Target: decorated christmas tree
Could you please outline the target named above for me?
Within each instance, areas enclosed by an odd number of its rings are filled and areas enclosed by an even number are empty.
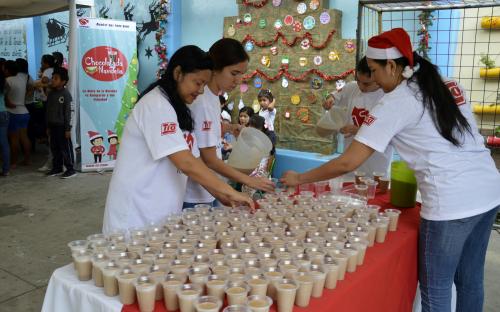
[[[132,57],[128,71],[128,76],[121,102],[121,108],[119,114],[115,123],[115,131],[120,139],[127,119],[130,112],[133,108],[138,99],[137,79],[138,75],[138,65],[139,65],[136,51]]]
[[[258,92],[263,88],[271,90],[276,100],[277,113],[275,123],[275,130],[278,136],[278,147],[296,150],[318,152],[326,154],[331,153],[336,147],[336,142],[330,138],[320,138],[315,131],[315,124],[324,111],[321,104],[328,93],[335,90],[339,83],[353,79],[355,60],[355,39],[341,39],[341,11],[328,9],[328,1],[310,0],[306,1],[286,0],[236,0],[239,8],[239,17],[226,17],[224,23],[224,37],[234,38],[241,41],[251,58],[248,71],[241,86],[230,95],[230,101],[234,102],[233,115],[234,119],[242,105],[251,106],[256,112],[260,109],[257,99]]]

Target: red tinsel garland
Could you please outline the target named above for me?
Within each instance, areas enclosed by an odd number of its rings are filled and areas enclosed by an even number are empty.
[[[302,36],[295,37],[292,42],[288,42],[285,36],[282,32],[278,31],[273,39],[269,41],[262,41],[260,42],[256,41],[252,35],[248,34],[245,37],[242,41],[243,44],[248,41],[252,42],[256,45],[260,47],[265,47],[273,45],[281,36],[282,40],[282,43],[287,45],[290,47],[294,46],[297,42],[307,38],[310,42],[311,46],[315,49],[324,49],[336,31],[332,29],[329,33],[325,41],[320,45],[315,45],[313,42],[312,33],[307,32]]]
[[[248,6],[252,6],[256,8],[261,8],[265,6],[268,2],[270,0],[263,0],[259,2],[251,2],[248,0],[243,0],[243,5]]]
[[[307,76],[312,75],[310,74],[315,74],[321,78],[326,81],[332,81],[346,78],[348,76],[354,73],[354,68],[338,75],[329,75],[322,72],[317,69],[310,69],[298,76],[293,76],[288,70],[288,64],[282,64],[278,72],[275,76],[270,76],[258,69],[247,75],[243,76],[243,80],[246,81],[258,75],[271,82],[275,81],[279,79],[283,76],[287,77],[286,78],[295,82],[301,82],[306,80]]]

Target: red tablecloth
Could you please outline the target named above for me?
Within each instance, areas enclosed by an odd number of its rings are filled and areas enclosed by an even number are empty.
[[[400,217],[397,232],[389,232],[384,243],[375,245],[367,250],[364,264],[358,268],[355,273],[346,273],[346,279],[338,282],[336,289],[330,290],[325,289],[322,297],[318,299],[312,298],[307,308],[294,307],[294,311],[334,312],[401,312],[412,311],[417,285],[417,256],[419,215],[420,207],[410,208],[403,208]],[[388,194],[378,196],[369,203],[381,205],[383,209],[394,208],[390,205]],[[139,312],[138,305],[123,306],[122,312]],[[157,301],[155,312],[167,311],[162,302]],[[272,305],[271,312],[276,311],[276,305]]]

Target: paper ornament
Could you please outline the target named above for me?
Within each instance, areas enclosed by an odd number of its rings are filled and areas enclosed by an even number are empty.
[[[339,91],[344,87],[346,83],[345,82],[344,80],[340,79],[336,81],[336,90]]]
[[[263,29],[267,26],[267,22],[266,19],[263,18],[259,20],[259,28]]]
[[[260,110],[260,105],[258,100],[256,99],[253,101],[252,108],[254,112],[254,113],[258,113]]]
[[[231,101],[227,106],[230,111],[232,111],[234,107],[234,101]]]
[[[350,40],[349,40],[345,42],[344,46],[345,52],[346,50],[349,54],[350,53],[354,52],[356,47],[354,42]]]
[[[322,62],[322,57],[318,55],[316,56],[315,56],[313,60],[314,64],[318,66],[322,64],[323,60]]]
[[[261,64],[267,67],[270,67],[270,57],[266,55],[263,55],[260,60]]]
[[[325,11],[326,12],[322,12],[320,16],[320,23],[322,24],[326,24],[330,23],[331,18],[329,13]]]
[[[334,61],[339,60],[340,58],[338,52],[334,51],[330,51],[328,55],[329,60]]]
[[[282,1],[280,0],[273,0],[272,3],[273,6],[276,7],[280,6]]]
[[[319,77],[313,77],[311,80],[311,88],[317,90],[322,88],[323,84],[323,80]]]
[[[233,26],[235,25],[230,25],[227,31],[227,35],[230,37],[233,37],[235,35],[236,31],[235,27]]]
[[[262,79],[260,77],[256,77],[254,80],[254,87],[259,89],[260,88],[262,87]]]
[[[316,95],[315,94],[311,92],[311,94],[310,92],[307,96],[307,100],[308,100],[310,104],[312,104],[316,103],[317,99]]]
[[[305,108],[300,108],[296,113],[298,119],[303,123],[308,123],[309,121],[309,109]]]
[[[252,21],[252,17],[250,13],[245,13],[243,17],[244,24],[245,23],[250,23]]]
[[[245,105],[241,97],[238,105],[238,110],[241,110],[244,106],[245,108]]]
[[[306,57],[300,57],[299,60],[299,65],[302,67],[306,66],[308,63],[308,61]]]
[[[253,51],[254,47],[254,46],[253,42],[249,41],[248,40],[245,44],[245,49],[248,53],[249,52]]]
[[[274,28],[277,30],[280,30],[283,26],[283,24],[281,20],[279,19],[277,19],[274,24]]]
[[[303,25],[306,30],[310,30],[314,28],[315,26],[315,20],[313,16],[308,16],[304,19],[303,24]]]
[[[294,21],[294,19],[292,15],[286,15],[284,19],[284,24],[288,26],[289,26],[293,25]]]
[[[307,10],[307,5],[303,2],[302,2],[297,5],[297,12],[300,14],[304,14]]]
[[[300,96],[297,94],[295,94],[291,96],[291,103],[295,105],[296,105],[300,104],[301,100]]]
[[[309,4],[309,8],[312,10],[317,10],[319,8],[320,4],[319,0],[311,0]]]
[[[293,30],[296,32],[301,32],[302,30],[302,23],[299,21],[295,21],[293,24]]]
[[[285,119],[289,120],[291,117],[291,113],[289,109],[286,110],[284,115]]]
[[[277,55],[278,53],[278,48],[275,46],[274,46],[270,48],[270,51],[272,55]]]
[[[245,82],[244,82],[240,84],[240,92],[242,93],[246,93],[248,90],[248,84]]]
[[[289,64],[289,57],[287,56],[283,56],[285,57],[282,57],[281,63],[284,64]]]
[[[310,48],[310,40],[307,38],[306,38],[302,40],[300,45],[303,50],[306,50]]]
[[[283,88],[287,88],[289,84],[288,80],[284,77],[283,76],[281,84]]]

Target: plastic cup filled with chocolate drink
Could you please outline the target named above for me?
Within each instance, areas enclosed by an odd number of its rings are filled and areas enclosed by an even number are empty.
[[[278,268],[269,267],[271,268],[266,268],[264,275],[265,277],[269,282],[267,290],[267,296],[271,297],[274,300],[276,300],[276,283],[277,283],[282,280],[284,276],[282,272],[280,272]]]
[[[165,278],[162,282],[164,303],[168,311],[177,311],[179,308],[178,296],[177,294],[183,285],[185,280],[184,276],[181,276],[173,274],[167,274]]]
[[[208,279],[208,274],[209,276],[210,272],[208,268],[191,268],[188,273],[190,283],[196,285],[202,290],[202,295],[205,291],[205,285]]]
[[[197,312],[218,312],[222,306],[222,302],[219,298],[212,296],[202,296],[195,300],[194,306]]]
[[[176,274],[182,275],[186,275],[188,274],[191,263],[191,262],[183,260],[175,260],[171,262],[170,269],[171,273]]]
[[[357,267],[358,257],[358,250],[354,248],[351,247],[347,248],[341,249],[344,254],[348,255],[347,269],[347,273],[348,272],[352,273],[356,271]]]
[[[245,271],[244,267],[231,267],[228,274],[228,280],[231,281],[237,282],[238,281],[244,281],[245,279]]]
[[[270,297],[258,295],[252,295],[248,297],[248,306],[252,311],[253,312],[269,312],[269,310],[273,302],[273,301]]]
[[[376,234],[375,241],[378,243],[384,243],[385,241],[388,230],[389,224],[388,218],[384,219],[377,218],[376,220],[372,221],[372,225],[376,226]]]
[[[179,301],[179,307],[181,312],[196,312],[194,304],[196,300],[200,297],[201,293],[201,289],[196,285],[190,284],[184,284],[178,291],[177,293]]]
[[[135,282],[135,286],[139,308],[141,312],[153,312],[155,307],[156,283],[152,280],[146,275],[141,275]]]
[[[72,255],[73,253],[87,250],[89,246],[89,242],[86,240],[76,240],[68,243],[68,247],[70,248],[71,252]]]
[[[293,274],[299,271],[300,267],[292,260],[281,260],[279,263],[279,267],[285,278],[293,279]]]
[[[362,184],[362,180],[360,179],[365,178],[366,174],[366,173],[362,171],[356,171],[354,172],[355,178],[355,184]]]
[[[230,305],[232,306],[228,306],[223,309],[222,312],[252,312],[252,310],[246,305]]]
[[[313,288],[311,296],[315,298],[319,298],[322,296],[325,283],[326,279],[326,274],[322,266],[320,265],[313,264],[309,273],[313,279],[314,283],[313,284]]]
[[[130,264],[131,269],[136,273],[141,274],[145,274],[149,273],[151,266],[151,264],[146,263],[141,259],[136,259],[132,261],[132,264]]]
[[[102,268],[109,262],[109,258],[106,255],[102,253],[97,253],[99,254],[94,254],[92,258],[92,277],[94,281],[94,285],[98,287],[102,287],[104,286],[103,281]]]
[[[347,265],[349,257],[349,255],[344,254],[341,250],[337,250],[329,254],[333,259],[337,261],[339,267],[338,274],[338,280],[344,280],[346,271],[347,271]]]
[[[153,282],[156,284],[156,289],[155,300],[159,300],[163,299],[163,287],[161,283],[164,281],[165,277],[167,274],[167,272],[163,270],[158,266],[157,265],[153,265],[148,276],[151,280]]]
[[[356,194],[362,197],[367,198],[368,194],[368,186],[364,184],[355,184],[355,186]]]
[[[379,182],[378,188],[379,186],[379,193],[384,194],[388,192],[390,182],[390,178],[386,177],[383,177],[379,179],[378,184]]]
[[[140,275],[135,273],[129,268],[124,268],[116,274],[116,278],[118,282],[118,285],[120,302],[125,305],[132,304],[135,302],[136,295],[135,286],[135,282]]]
[[[76,270],[79,281],[89,281],[92,277],[92,252],[88,250],[80,250],[74,252],[72,256],[73,258],[74,266]]]
[[[339,266],[337,261],[330,256],[326,256],[324,260],[323,268],[326,273],[325,286],[325,288],[330,289],[334,289],[336,288],[339,271]]]
[[[298,285],[297,293],[295,300],[295,305],[302,307],[306,307],[309,305],[314,283],[314,279],[309,272],[298,272],[293,275],[293,279],[295,280]]]
[[[236,281],[238,282],[228,282],[225,292],[227,297],[228,305],[242,305],[247,304],[247,297],[250,290],[249,286],[244,282],[240,281]]]
[[[398,224],[399,216],[401,213],[401,211],[397,209],[387,209],[384,211],[386,216],[389,217],[389,231],[396,231],[397,229]]]
[[[207,279],[206,285],[207,295],[212,296],[218,298],[222,302],[224,301],[225,291],[226,286],[227,282],[225,276],[213,275],[209,275]]]
[[[276,284],[277,298],[277,312],[292,312],[296,297],[298,287],[297,283],[293,280],[289,279],[283,279]]]
[[[111,261],[107,263],[107,264],[103,269],[103,280],[104,292],[106,296],[114,296],[118,295],[118,282],[116,278],[116,275],[120,270],[119,266],[113,261]]]
[[[263,274],[248,274],[247,277],[247,283],[250,288],[250,293],[248,293],[252,296],[253,295],[266,296],[269,282],[265,277]]]

